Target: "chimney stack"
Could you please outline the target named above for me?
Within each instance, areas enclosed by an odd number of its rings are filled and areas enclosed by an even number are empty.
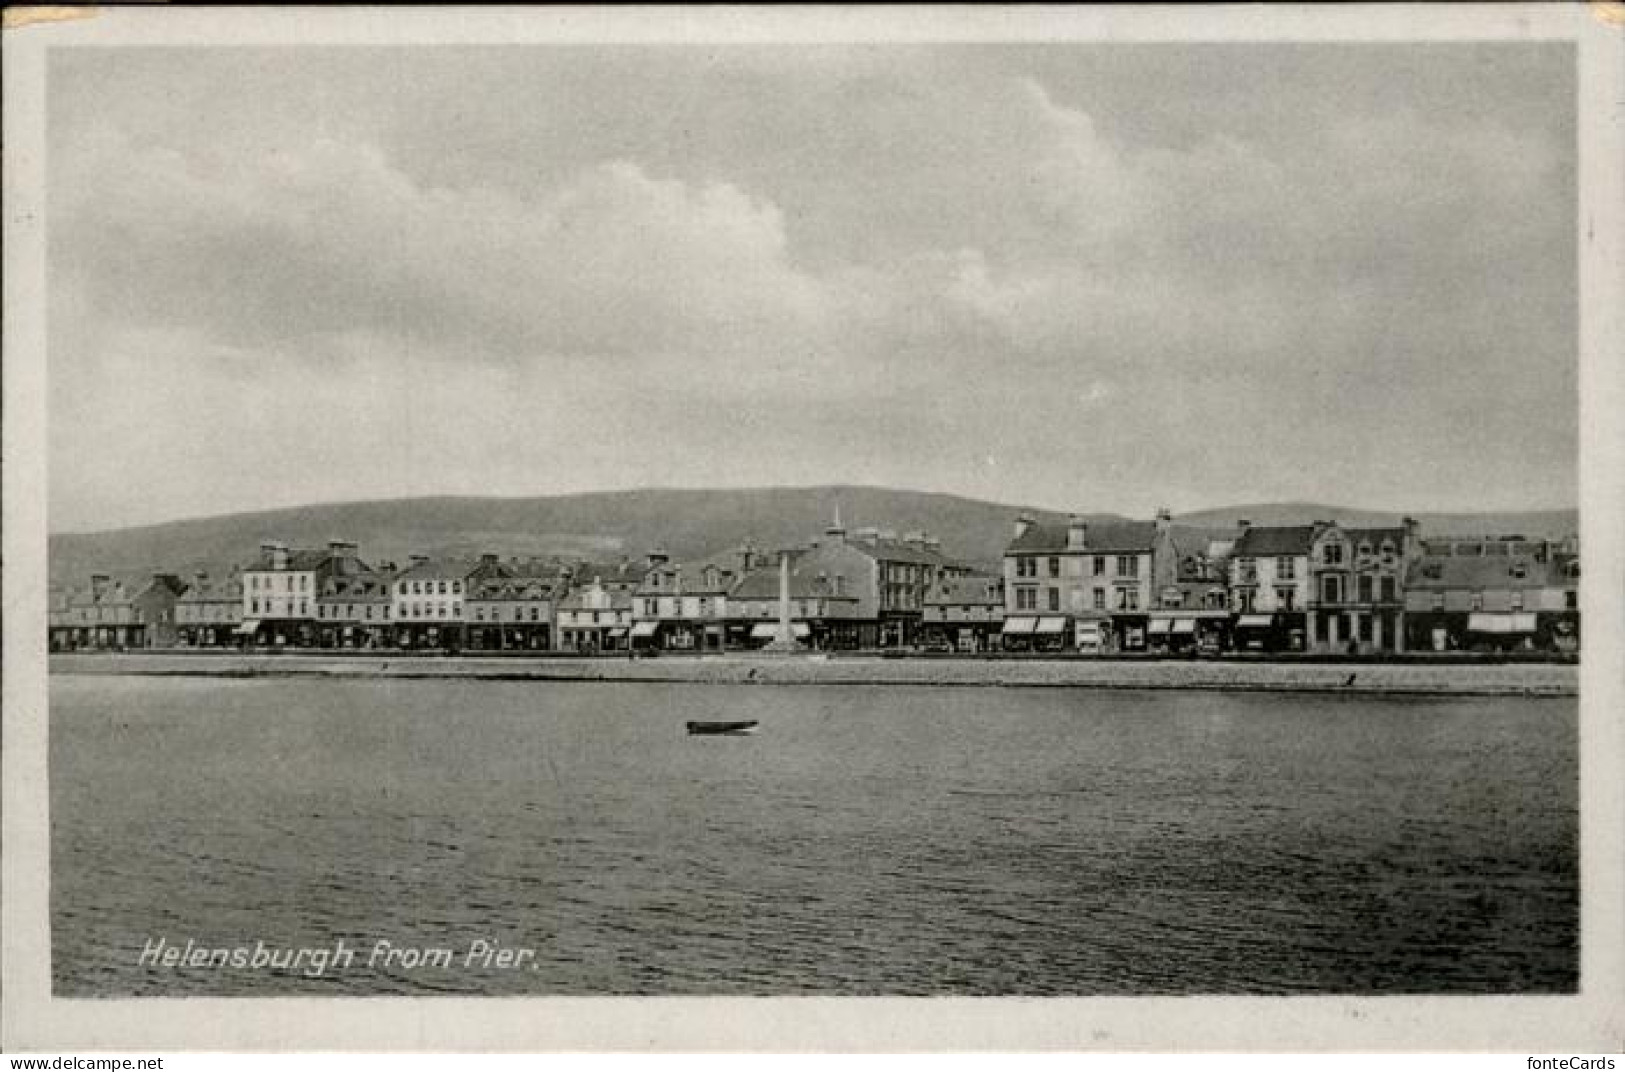
[[[109,574],[103,573],[92,573],[91,578],[91,592],[93,599],[100,601],[105,595],[111,579]]]
[[[669,554],[662,548],[656,548],[649,551],[647,555],[647,564],[650,569],[664,564],[669,561]]]
[[[1156,528],[1159,533],[1165,533],[1171,526],[1172,516],[1169,508],[1165,506],[1157,509],[1155,516]]]

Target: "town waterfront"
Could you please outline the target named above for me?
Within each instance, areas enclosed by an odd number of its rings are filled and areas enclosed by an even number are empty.
[[[1572,698],[1347,696],[1306,693],[698,684],[52,675],[51,682],[52,921],[54,986],[61,996],[340,994],[1064,994],[1573,992],[1578,983],[1577,704]],[[141,963],[154,941],[205,948],[352,948],[354,962],[322,973]],[[755,737],[687,738],[685,719],[760,719]],[[398,950],[455,950],[452,966],[373,958],[380,941]],[[464,957],[480,943],[535,954],[507,965]]]

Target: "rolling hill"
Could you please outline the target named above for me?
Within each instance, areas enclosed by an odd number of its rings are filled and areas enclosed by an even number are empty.
[[[443,497],[317,505],[181,521],[96,533],[63,533],[50,536],[50,579],[55,584],[73,582],[96,570],[131,576],[161,569],[186,574],[200,568],[219,570],[251,559],[264,538],[299,546],[320,546],[333,537],[355,540],[367,560],[404,562],[411,553],[470,556],[489,550],[500,554],[605,558],[639,555],[659,545],[679,559],[707,554],[749,539],[767,549],[819,538],[838,504],[848,530],[869,524],[902,532],[920,529],[942,538],[945,552],[977,563],[995,564],[1009,538],[1013,518],[1025,509],[1041,520],[1062,521],[1063,513],[942,494],[866,486],[705,490],[654,489],[526,498]],[[1242,516],[1257,524],[1304,522],[1318,518],[1393,520],[1399,515],[1296,502],[1209,510],[1178,517],[1179,526],[1220,533]],[[1418,514],[1426,532],[1522,532],[1532,536],[1566,534],[1576,530],[1576,510],[1507,515]],[[1120,514],[1088,514],[1095,520],[1116,519]]]

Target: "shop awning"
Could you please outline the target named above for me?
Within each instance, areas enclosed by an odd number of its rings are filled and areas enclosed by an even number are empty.
[[[1532,613],[1471,613],[1466,627],[1469,632],[1504,634],[1532,633],[1536,631],[1536,615]]]
[[[1097,636],[1101,633],[1102,623],[1096,620],[1077,621],[1076,630],[1080,636],[1084,635]]]
[[[777,625],[766,622],[753,624],[750,635],[754,639],[771,639],[777,634]]]
[[[1237,620],[1237,626],[1243,628],[1268,628],[1272,626],[1273,620],[1272,615],[1244,614]]]
[[[1005,620],[1001,632],[1004,635],[1032,633],[1037,625],[1037,619],[1028,617],[1013,617]]]
[[[640,637],[648,637],[654,635],[658,630],[662,623],[658,621],[641,621],[634,623],[632,629],[631,636],[635,638]]]
[[[799,638],[805,638],[810,636],[810,628],[805,622],[794,622],[792,625],[792,631],[795,636]]]
[[[626,635],[628,631],[627,627],[623,626],[617,626],[609,629],[607,633],[608,637],[617,639]]]
[[[1171,632],[1177,635],[1187,635],[1194,634],[1195,630],[1195,619],[1178,619],[1173,622]]]
[[[260,620],[245,620],[233,631],[237,635],[251,635],[257,631],[260,625]]]
[[[1059,634],[1065,631],[1067,622],[1064,617],[1044,617],[1037,622],[1034,632],[1040,634]]]
[[[1164,635],[1169,633],[1172,622],[1166,618],[1154,618],[1149,621],[1147,630],[1149,635]]]

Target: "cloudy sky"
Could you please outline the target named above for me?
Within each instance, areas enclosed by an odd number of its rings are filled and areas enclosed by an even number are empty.
[[[1575,87],[1567,45],[1061,45],[1007,46],[192,49],[57,49],[49,73],[50,506],[54,530],[90,529],[307,502],[447,493],[519,495],[646,486],[880,483],[1055,507],[1130,512],[1304,498],[1372,508],[1506,509],[1576,502]]]

